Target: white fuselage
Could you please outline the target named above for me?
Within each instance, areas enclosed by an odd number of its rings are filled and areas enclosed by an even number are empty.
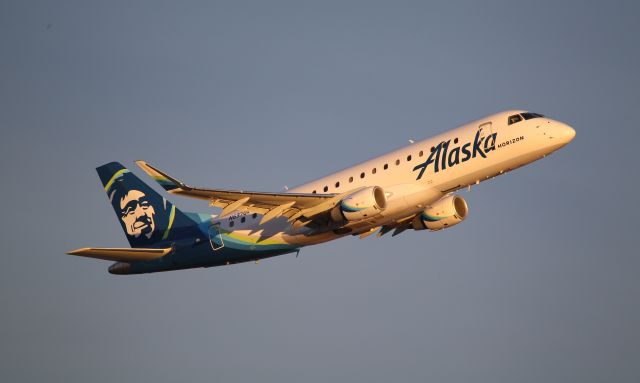
[[[357,234],[413,216],[451,192],[486,180],[542,158],[569,143],[576,132],[566,124],[544,117],[524,119],[509,125],[508,118],[527,112],[521,111],[507,111],[482,118],[436,136],[420,141],[289,190],[298,193],[338,194],[368,186],[379,186],[384,190],[387,200],[386,210],[367,220],[349,224],[349,234]],[[306,228],[292,228],[283,217],[260,229],[248,222],[244,227],[239,225],[233,230],[246,235],[259,235],[263,230],[273,233],[271,237],[296,245],[303,246],[326,241],[343,236],[345,232],[337,233],[330,231],[313,234]]]

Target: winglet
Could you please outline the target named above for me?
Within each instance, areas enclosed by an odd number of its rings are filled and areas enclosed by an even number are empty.
[[[186,185],[181,181],[176,179],[154,167],[142,160],[134,162],[144,171],[150,176],[168,192],[172,192],[177,189],[187,190],[191,190],[192,188]]]

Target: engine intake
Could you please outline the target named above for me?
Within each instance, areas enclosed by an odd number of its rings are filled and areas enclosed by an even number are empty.
[[[428,229],[432,231],[436,231],[453,226],[463,221],[466,217],[468,213],[468,207],[466,201],[461,197],[457,195],[451,195],[439,200],[434,204],[430,206],[414,218],[412,225],[415,230],[421,230]]]
[[[331,216],[333,220],[339,222],[344,220],[349,221],[358,221],[372,217],[383,211],[386,207],[387,203],[384,191],[381,187],[373,186],[358,191],[347,196],[341,200],[339,204],[334,207],[331,212]]]

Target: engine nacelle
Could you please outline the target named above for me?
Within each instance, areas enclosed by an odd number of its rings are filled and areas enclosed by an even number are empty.
[[[331,218],[335,221],[339,222],[344,220],[349,221],[358,221],[372,217],[385,210],[387,202],[385,194],[382,188],[377,186],[373,186],[361,190],[347,196],[340,201],[340,203],[331,210]]]
[[[463,198],[457,195],[452,195],[439,200],[430,206],[414,218],[412,225],[415,230],[421,230],[428,229],[432,231],[436,231],[453,226],[461,222],[466,218],[468,211],[467,203]]]

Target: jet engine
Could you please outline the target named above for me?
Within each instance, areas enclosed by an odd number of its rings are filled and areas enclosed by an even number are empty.
[[[382,188],[377,186],[372,186],[358,191],[351,194],[342,199],[339,204],[334,207],[331,211],[331,218],[335,221],[339,222],[344,220],[349,221],[357,221],[369,218],[378,214],[385,210],[387,202],[385,194]]]
[[[441,199],[424,210],[414,218],[412,225],[415,230],[421,230],[428,229],[432,231],[436,231],[453,226],[461,222],[466,218],[468,211],[467,203],[463,198],[457,195],[452,195]]]

